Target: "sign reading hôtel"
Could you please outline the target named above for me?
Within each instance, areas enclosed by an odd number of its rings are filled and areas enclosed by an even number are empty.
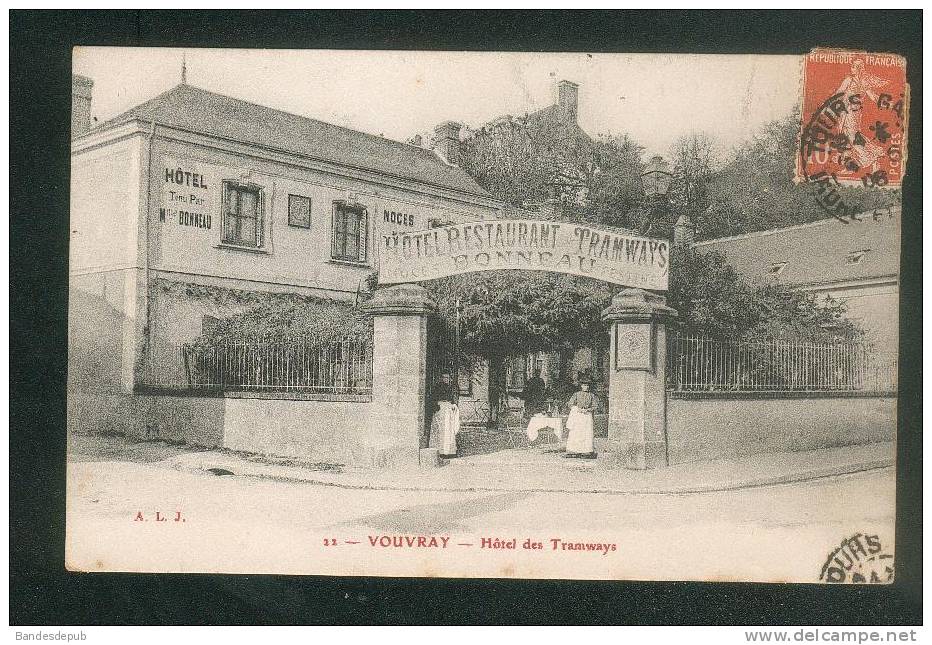
[[[657,290],[667,290],[669,275],[669,241],[640,237],[574,223],[532,220],[485,220],[444,226],[417,232],[400,232],[382,236],[379,263],[379,283],[386,284],[419,281],[478,271],[510,269],[541,270],[589,277],[621,285]]]
[[[161,200],[159,208],[159,221],[178,226],[211,230],[214,225],[214,216],[212,195],[219,190],[211,167],[165,159],[160,173],[161,185]]]

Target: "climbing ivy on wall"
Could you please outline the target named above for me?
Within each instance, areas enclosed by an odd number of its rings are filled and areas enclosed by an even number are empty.
[[[209,302],[213,311],[230,313],[220,314],[214,324],[205,326],[204,333],[194,341],[196,346],[208,346],[228,342],[327,342],[349,337],[371,336],[371,319],[351,302],[289,293],[273,293],[232,289],[218,286],[187,283],[158,279],[155,288],[161,293],[174,297]]]

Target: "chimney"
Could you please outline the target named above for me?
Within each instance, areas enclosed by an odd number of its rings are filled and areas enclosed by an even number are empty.
[[[460,156],[460,141],[459,137],[462,124],[454,121],[448,121],[435,126],[431,147],[444,161],[450,165],[458,165]]]
[[[695,241],[695,228],[690,219],[685,213],[679,217],[674,226],[673,245],[677,247],[691,248]]]
[[[74,137],[81,135],[91,129],[91,104],[93,83],[93,79],[78,75],[72,75],[72,121],[71,136]]]
[[[578,105],[578,84],[572,82],[567,80],[561,80],[558,85],[558,104],[563,110],[565,114],[575,121],[577,117]]]

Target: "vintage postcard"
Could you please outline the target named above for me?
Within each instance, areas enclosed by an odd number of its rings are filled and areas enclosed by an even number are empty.
[[[732,581],[881,584],[895,579],[896,412],[902,179],[907,171],[909,96],[904,57],[882,52],[815,49],[795,55],[737,55],[174,49],[81,47],[74,49],[71,175],[66,568],[75,571],[264,573],[318,575]]]

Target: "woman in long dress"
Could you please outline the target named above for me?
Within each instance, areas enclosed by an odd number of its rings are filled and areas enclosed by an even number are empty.
[[[449,373],[443,373],[441,383],[437,386],[436,395],[437,409],[432,416],[429,444],[430,448],[437,448],[440,456],[446,458],[455,457],[458,449],[456,439],[460,426],[460,417],[458,407],[455,402],[455,394]]]
[[[568,431],[565,457],[587,458],[591,459],[596,457],[594,446],[593,412],[596,406],[596,396],[590,391],[591,381],[586,377],[580,377],[580,390],[574,393],[568,401],[570,412],[566,422],[566,427]]]

